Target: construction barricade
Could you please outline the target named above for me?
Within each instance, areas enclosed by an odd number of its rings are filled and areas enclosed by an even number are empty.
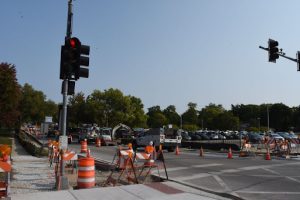
[[[122,149],[122,147],[119,147],[116,153],[112,162],[114,163],[117,156],[117,159],[115,164],[115,167],[111,172],[104,184],[104,186],[111,184],[114,186],[121,181],[122,175],[126,175],[125,179],[129,184],[129,182],[138,183],[137,177],[133,161],[134,152],[132,148]]]
[[[71,170],[72,175],[73,174],[75,169],[77,172],[77,167],[78,155],[73,151],[71,151],[67,150],[63,155],[63,159],[65,162],[65,167],[67,170]]]
[[[0,198],[6,198],[8,195],[8,190],[10,177],[11,167],[10,159],[11,149],[8,145],[0,145],[0,151],[1,155],[0,162],[0,172],[3,173],[4,173],[4,175],[2,180],[0,180]]]
[[[239,157],[245,157],[250,156],[251,152],[252,145],[251,145],[249,141],[244,140],[242,144],[242,146],[240,150]]]
[[[131,148],[122,149],[120,146],[117,151],[113,160],[113,163],[115,163],[115,168],[111,172],[103,186],[112,185],[114,186],[119,183],[127,184],[136,183],[143,183],[149,175],[153,168],[157,168],[158,176],[160,176],[159,168],[164,168],[166,174],[167,180],[168,177],[163,155],[162,151],[158,151],[157,156],[155,150],[153,153],[139,152],[134,152]]]

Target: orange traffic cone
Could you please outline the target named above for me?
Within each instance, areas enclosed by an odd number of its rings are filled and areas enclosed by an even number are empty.
[[[101,142],[100,138],[97,137],[96,140],[96,147],[101,147]]]
[[[204,157],[204,152],[202,147],[201,145],[200,151],[200,155],[198,156],[203,157]]]
[[[231,147],[229,147],[228,155],[228,159],[232,159],[233,158],[232,153]]]
[[[179,149],[177,144],[176,149],[175,155],[179,155]]]
[[[269,153],[269,148],[267,148],[267,152],[266,155],[265,160],[271,160],[270,151]]]

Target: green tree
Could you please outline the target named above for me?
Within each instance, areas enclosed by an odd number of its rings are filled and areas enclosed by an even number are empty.
[[[46,113],[45,108],[45,101],[46,97],[43,93],[42,91],[38,91],[34,89],[33,88],[32,86],[26,83],[25,84],[22,88],[21,111],[21,118],[22,122],[39,123],[43,122],[45,118]]]
[[[178,127],[180,126],[180,116],[176,111],[176,107],[174,105],[170,105],[165,109],[164,108],[163,113],[165,117],[166,117],[168,122],[166,123],[170,124],[175,125]]]
[[[69,100],[68,107],[69,105],[68,114],[68,118],[69,126],[78,126],[82,123],[94,123],[94,114],[92,109],[88,109],[90,108],[86,101],[84,93],[80,92],[70,97]]]
[[[198,111],[196,110],[197,104],[195,103],[190,102],[189,104],[188,102],[188,107],[187,111],[185,111],[182,115],[182,123],[185,125],[193,125],[197,126],[198,120]]]
[[[125,96],[120,90],[111,88],[102,92],[99,90],[94,90],[92,94],[87,97],[86,104],[87,107],[85,108],[89,110],[89,117],[85,119],[90,119],[90,123],[96,123],[100,126],[108,126],[112,127],[120,123],[123,123],[131,127],[146,127],[146,121],[147,119],[145,114],[144,114],[142,101],[138,98],[133,96]]]
[[[148,110],[147,117],[148,115],[147,124],[150,128],[160,128],[167,124],[168,122],[167,118],[164,115],[160,108],[160,106],[155,106],[148,108]]]
[[[21,96],[21,92],[20,87],[17,81],[16,74],[16,70],[14,65],[11,65],[7,63],[1,63],[0,66],[0,120],[0,127],[11,127],[15,126],[18,121],[20,113],[19,108],[19,104]]]
[[[261,117],[260,106],[251,104],[247,105],[242,104],[240,105],[231,105],[231,109],[232,113],[240,119],[242,125],[243,124],[248,124],[248,126],[252,126],[254,127],[258,126],[258,119],[259,119],[263,118]]]
[[[213,122],[215,129],[222,130],[238,130],[239,122],[239,121],[238,117],[235,117],[231,112],[227,111],[224,112],[219,114],[212,120],[215,122]]]
[[[133,96],[129,96],[130,102],[130,107],[128,115],[127,124],[131,127],[141,127],[146,128],[147,124],[146,125],[147,120],[147,116],[145,115],[144,110],[143,111],[144,106],[142,103],[141,99],[138,98]]]
[[[276,131],[284,131],[289,130],[292,124],[291,125],[292,119],[292,110],[287,106],[281,103],[276,103],[278,104],[273,104],[270,108],[270,126],[274,128],[275,128]]]
[[[200,127],[201,125],[202,127],[202,121],[203,123],[204,128],[203,126],[202,129],[205,128],[215,130],[218,125],[215,119],[219,115],[225,112],[225,110],[222,105],[218,105],[211,103],[209,105],[202,109],[199,115],[199,122],[201,121]]]
[[[48,100],[44,102],[44,108],[45,116],[50,116],[52,117],[54,122],[58,122],[58,106],[55,102],[51,100]]]
[[[294,107],[290,110],[292,110],[292,126],[293,126],[295,131],[296,131],[300,130],[300,106],[296,107]]]

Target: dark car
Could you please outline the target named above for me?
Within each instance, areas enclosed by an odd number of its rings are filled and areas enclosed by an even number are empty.
[[[183,131],[182,133],[181,131],[181,136],[183,141],[189,141],[193,139],[188,135],[188,133],[184,131]]]
[[[210,140],[209,136],[204,132],[196,132],[196,134],[200,137],[201,137],[202,140]]]
[[[251,132],[247,134],[247,136],[250,142],[253,143],[259,143],[264,140],[263,139],[262,135],[261,135],[257,133]]]
[[[193,132],[188,132],[188,134],[191,138],[192,142],[193,141],[201,140],[203,138],[197,134]]]

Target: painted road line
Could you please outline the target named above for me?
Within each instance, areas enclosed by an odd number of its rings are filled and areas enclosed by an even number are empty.
[[[240,190],[236,192],[240,193],[255,194],[274,194],[272,195],[280,194],[284,194],[289,195],[292,194],[290,195],[296,194],[300,194],[300,192],[288,192],[284,191],[280,192],[272,191],[248,191]]]
[[[213,174],[205,173],[198,173],[196,174],[195,174],[187,176],[180,176],[172,179],[174,179],[180,181],[185,181],[195,179],[207,177],[211,176]]]
[[[219,176],[215,175],[213,175],[213,178],[217,181],[219,185],[223,187],[225,190],[225,192],[229,193],[235,196],[239,197],[239,195],[237,193],[232,191],[229,187]]]
[[[211,163],[213,164],[206,164],[198,165],[194,165],[187,167],[177,167],[169,168],[168,167],[167,172],[171,172],[175,171],[184,170],[192,168],[202,168],[209,167],[220,166],[224,164],[215,163]]]
[[[200,168],[211,167],[225,165],[223,164],[217,163],[213,163],[211,164],[207,164],[197,165],[193,165],[190,167],[195,168]]]

